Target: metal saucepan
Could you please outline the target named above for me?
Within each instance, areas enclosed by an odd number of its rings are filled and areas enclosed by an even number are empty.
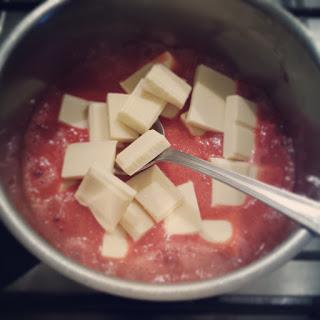
[[[316,199],[320,198],[318,176],[320,176],[320,110],[318,106],[320,99],[320,51],[310,33],[296,20],[283,10],[266,1],[240,0],[200,0],[196,1],[174,0],[155,0],[151,1],[137,0],[79,0],[75,1],[53,0],[46,2],[26,17],[11,34],[2,46],[0,52],[0,149],[0,163],[8,156],[7,143],[14,135],[20,141],[32,112],[32,105],[27,109],[25,102],[42,90],[45,86],[71,66],[81,62],[83,49],[94,38],[98,38],[126,41],[144,33],[158,41],[168,41],[168,34],[205,49],[209,53],[218,48],[236,67],[244,79],[251,79],[264,87],[274,100],[287,124],[287,128],[295,142],[295,157],[297,172],[295,190]],[[15,202],[10,196],[10,179],[19,179],[19,153],[12,150],[10,167],[0,166],[0,202],[2,220],[22,244],[41,260],[71,279],[96,289],[121,296],[151,300],[184,300],[205,297],[229,292],[258,277],[273,270],[297,254],[311,238],[310,232],[300,228],[267,255],[255,262],[239,270],[215,279],[182,284],[158,285],[132,282],[110,277],[86,268],[62,255],[36,233],[21,215],[21,211],[29,212],[20,189],[15,191]]]

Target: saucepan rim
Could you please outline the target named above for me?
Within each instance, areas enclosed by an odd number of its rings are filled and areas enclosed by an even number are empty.
[[[31,228],[15,208],[11,204],[2,185],[0,188],[0,209],[3,222],[15,237],[31,252],[42,261],[65,276],[89,287],[108,293],[124,297],[147,300],[162,301],[171,301],[195,299],[221,294],[236,290],[249,281],[259,277],[263,274],[272,271],[291,258],[295,256],[312,237],[310,232],[305,229],[301,228],[294,233],[284,242],[264,257],[247,266],[221,277],[207,280],[175,284],[152,284],[130,281],[112,277],[85,267],[66,257],[56,250]],[[269,15],[291,31],[306,48],[311,58],[320,67],[320,53],[310,32],[296,19],[279,7],[265,1],[243,0],[249,5]],[[30,29],[43,17],[51,11],[71,0],[48,0],[27,15],[11,33],[0,48],[0,75],[9,56],[19,42]]]

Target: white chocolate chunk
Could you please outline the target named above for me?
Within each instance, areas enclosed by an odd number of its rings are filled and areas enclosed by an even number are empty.
[[[102,256],[110,258],[118,258],[116,259],[124,258],[127,254],[129,247],[125,232],[120,228],[122,227],[118,227],[111,233],[105,233],[100,250]]]
[[[175,194],[170,194],[163,184],[158,182],[159,181],[154,181],[147,186],[138,193],[136,198],[144,207],[146,209],[156,222],[158,222],[162,220],[172,212],[177,205],[178,199]]]
[[[131,187],[137,191],[136,199],[154,219],[157,222],[161,221],[171,213],[175,209],[182,204],[182,197],[181,193],[177,188],[155,164],[154,166],[140,173],[132,178],[127,182]]]
[[[223,243],[228,241],[232,238],[233,232],[233,227],[231,223],[229,221],[225,220],[203,220],[200,235],[203,239],[209,242],[216,243]]]
[[[182,109],[192,89],[192,88],[186,81],[179,77],[168,68],[160,64],[155,64],[146,76],[143,84],[143,88],[147,91],[163,100],[172,104],[178,108]]]
[[[154,222],[145,210],[137,201],[132,201],[120,220],[120,224],[124,229],[131,237],[135,241],[137,241],[153,227],[155,223]]]
[[[115,159],[116,147],[117,141],[93,141],[95,142],[76,143],[68,145],[65,154],[63,166],[62,171],[62,178],[82,178],[86,174],[90,167],[95,167],[100,170],[104,172],[112,172],[114,164]]]
[[[137,132],[133,130],[118,120],[118,115],[120,111],[124,105],[127,100],[128,96],[127,94],[109,93],[107,96],[107,102],[109,119],[110,137],[115,140],[122,142],[129,142],[135,140],[139,136]]]
[[[63,179],[60,185],[59,190],[61,192],[63,192],[70,188],[72,186],[76,184],[79,180],[75,179]]]
[[[81,183],[76,193],[75,192],[75,197],[80,204],[87,206],[92,202],[95,197],[106,189],[110,185],[111,185],[118,189],[130,202],[136,194],[136,191],[117,177],[109,173],[105,173],[100,171],[95,168],[90,168]]]
[[[146,76],[146,75],[151,69],[155,62],[156,63],[160,63],[166,66],[171,69],[173,68],[175,61],[174,57],[167,51],[157,57],[151,62],[150,62],[143,66],[135,72],[129,77],[125,80],[121,82],[120,83],[121,86],[126,93],[131,93],[140,81],[142,79]]]
[[[90,141],[101,141],[110,140],[109,129],[109,124],[107,112],[107,107],[105,103],[97,102],[91,102],[89,105],[88,119],[89,129],[89,135]]]
[[[170,144],[163,134],[161,134],[154,130],[149,130],[146,132],[117,155],[116,162],[121,169],[131,176],[156,157],[162,152],[166,149],[170,147]]]
[[[194,85],[189,110],[187,116],[187,122],[202,129],[206,130],[222,132],[224,131],[225,112],[225,101],[226,97],[235,93],[236,91],[236,85],[235,81],[220,73],[204,65],[199,65],[196,70]]]
[[[199,136],[203,135],[206,131],[200,128],[198,128],[188,123],[187,124],[186,118],[186,114],[188,113],[184,112],[186,113],[182,113],[180,116],[181,121],[187,129],[192,136]]]
[[[131,199],[128,197],[117,188],[110,184],[105,187],[102,191],[91,200],[88,206],[98,223],[107,231],[112,232],[117,226],[130,203]]]
[[[148,72],[149,72],[153,65],[154,64],[150,62],[143,66],[124,81],[120,82],[120,84],[124,91],[129,94],[133,92],[135,87],[137,86],[141,79],[143,79]]]
[[[177,208],[165,219],[164,226],[165,230],[168,235],[181,234],[193,234],[199,232],[201,228],[201,220],[200,211],[198,205],[197,199],[194,188],[193,183],[190,181],[177,187],[183,196],[183,201],[182,205]]]
[[[247,161],[251,158],[255,145],[255,135],[254,131],[248,128],[242,126],[235,123],[231,123],[227,122],[225,127],[223,147],[223,158],[229,159]]]
[[[90,168],[84,177],[80,185],[75,194],[75,197],[80,204],[84,206],[88,206],[91,201],[99,194],[105,189],[108,184],[108,183],[105,178],[105,175],[103,174],[99,171],[93,168]]]
[[[238,95],[234,95],[226,97],[226,111],[225,122],[235,122],[240,125],[245,126],[249,128],[255,128],[257,123],[257,108],[256,104]]]
[[[62,102],[58,118],[59,121],[71,126],[83,129],[85,129],[88,127],[87,114],[89,101],[71,95],[65,94],[62,99]]]
[[[165,107],[161,114],[161,116],[168,119],[172,119],[175,118],[178,113],[179,113],[180,109],[173,105],[169,103],[165,105]]]
[[[88,207],[97,221],[105,230],[110,232],[115,229],[126,210],[136,193],[134,189],[131,188],[125,183],[118,178],[111,174],[104,174],[93,168],[91,168],[86,175],[75,194],[75,197],[78,201],[81,204]]]
[[[245,194],[217,180],[212,179],[211,206],[225,205],[232,206],[236,206],[243,205],[246,198]],[[222,158],[211,158],[210,161],[213,164],[219,167],[224,169],[231,170],[237,173],[248,176],[250,168],[250,164],[246,162],[236,161],[227,160]]]
[[[132,93],[128,98],[125,104],[121,110],[118,115],[118,120],[134,130],[142,134],[151,128],[158,118],[163,110],[166,104],[166,102],[145,91],[142,86],[145,80],[141,80],[135,89]]]

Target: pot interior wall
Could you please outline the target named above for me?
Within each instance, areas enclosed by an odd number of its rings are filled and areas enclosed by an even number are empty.
[[[147,1],[141,0],[111,0],[107,1],[93,0],[79,0],[68,2],[41,18],[16,46],[0,75],[0,116],[1,126],[0,141],[2,161],[8,154],[8,143],[14,134],[23,135],[25,127],[32,112],[32,104],[25,103],[58,77],[82,61],[86,55],[91,44],[97,41],[126,41],[142,36],[147,36],[158,41],[173,44],[180,42],[205,49],[213,54],[223,54],[244,79],[253,79],[265,88],[286,121],[288,131],[295,141],[296,153],[297,177],[296,190],[320,199],[320,194],[311,176],[320,176],[320,151],[317,146],[320,136],[320,112],[318,106],[320,99],[320,90],[316,89],[320,81],[320,72],[316,60],[294,33],[275,16],[270,18],[270,8],[265,7],[265,12],[259,10],[249,1],[231,0],[227,1],[213,0],[184,1],[160,0]],[[16,161],[12,161],[9,166],[2,166],[0,172],[7,188],[12,177],[19,177],[19,153],[23,145],[15,150],[11,150]],[[20,205],[24,202],[19,200],[19,210],[28,210]],[[23,196],[19,194],[16,199]]]

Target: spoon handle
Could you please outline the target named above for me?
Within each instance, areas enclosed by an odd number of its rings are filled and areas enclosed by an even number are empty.
[[[229,185],[261,201],[291,218],[292,219],[320,235],[320,203],[307,198],[267,184],[226,169],[220,168],[208,162],[190,155],[171,148],[168,148],[158,159],[158,161],[163,161],[177,163],[209,176]]]

